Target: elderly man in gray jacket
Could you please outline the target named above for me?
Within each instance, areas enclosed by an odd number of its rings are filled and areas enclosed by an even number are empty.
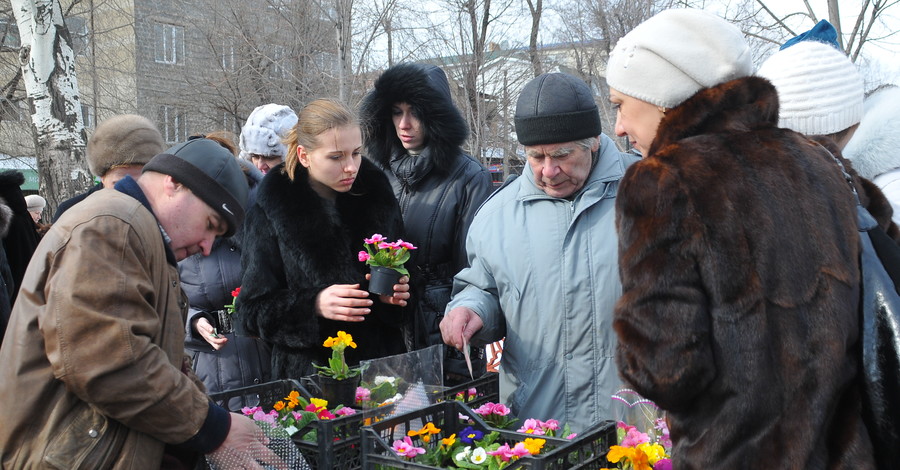
[[[517,417],[561,421],[579,432],[602,420],[613,418],[611,396],[621,386],[614,360],[616,337],[612,328],[613,306],[622,291],[618,275],[614,203],[618,184],[627,166],[638,158],[619,152],[612,140],[602,134],[599,113],[591,91],[582,80],[562,72],[540,75],[524,86],[517,103],[515,124],[518,140],[524,147],[529,164],[521,177],[507,183],[484,203],[471,224],[466,241],[469,266],[454,277],[453,296],[441,325],[444,342],[459,349],[469,342],[475,347],[505,337],[501,373],[501,393]]]

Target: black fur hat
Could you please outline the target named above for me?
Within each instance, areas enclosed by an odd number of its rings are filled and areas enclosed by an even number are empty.
[[[460,148],[468,134],[468,127],[460,112],[452,102],[448,80],[443,70],[434,65],[403,63],[385,70],[375,83],[374,87],[364,99],[360,106],[360,113],[369,158],[388,169],[391,155],[404,150],[394,128],[391,111],[394,104],[407,103],[421,123],[436,170],[445,172],[451,167],[454,158],[461,156]]]

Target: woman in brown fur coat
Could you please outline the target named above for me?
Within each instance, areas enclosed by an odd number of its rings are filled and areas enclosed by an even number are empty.
[[[781,469],[874,468],[871,443],[861,418],[857,373],[859,275],[855,199],[830,153],[817,143],[793,131],[778,128],[778,99],[774,87],[766,80],[753,77],[750,52],[739,30],[716,16],[697,10],[667,10],[653,17],[620,40],[609,59],[610,100],[618,109],[616,130],[644,154],[644,159],[630,167],[622,181],[617,198],[620,272],[624,291],[616,309],[614,326],[620,340],[616,360],[621,374],[635,389],[667,411],[673,443],[673,467],[679,469],[777,468]]]

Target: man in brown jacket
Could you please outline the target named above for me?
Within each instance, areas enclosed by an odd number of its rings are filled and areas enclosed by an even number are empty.
[[[198,252],[208,255],[215,237],[233,234],[243,219],[248,187],[238,164],[228,151],[208,139],[194,139],[171,148],[150,160],[137,180],[127,176],[110,189],[100,190],[65,213],[44,237],[30,263],[0,353],[0,468],[81,468],[152,469],[173,463],[169,456],[205,453],[214,461],[244,456],[244,468],[252,468],[258,463],[248,455],[270,456],[253,421],[212,404],[183,361],[184,318],[188,307],[178,279],[176,261]]]

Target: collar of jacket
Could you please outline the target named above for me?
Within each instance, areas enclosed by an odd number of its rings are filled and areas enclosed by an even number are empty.
[[[391,159],[390,164],[391,170],[404,187],[414,187],[428,175],[432,171],[433,165],[432,153],[427,145],[419,155],[414,156],[405,151],[396,153]]]
[[[153,210],[148,200],[140,187],[137,183],[130,175],[127,175],[117,182],[113,188],[118,191],[131,197],[137,200],[156,218]],[[168,241],[168,237],[160,224],[160,234],[165,246],[167,261],[174,266],[177,266],[177,261]]]
[[[529,163],[524,166],[522,177],[523,183],[519,185],[517,199],[522,201],[541,200],[557,200],[563,202],[575,202],[576,206],[593,203],[602,199],[615,197],[618,182],[623,176],[628,165],[638,159],[626,155],[619,151],[614,142],[604,134],[600,134],[600,140],[599,157],[583,187],[576,193],[572,199],[557,198],[547,194],[536,185],[533,172]]]
[[[665,147],[683,139],[697,135],[742,132],[753,129],[777,127],[779,103],[776,90],[770,82],[760,77],[744,77],[701,90],[678,106],[667,111],[659,125],[658,132],[645,157],[652,156]]]

